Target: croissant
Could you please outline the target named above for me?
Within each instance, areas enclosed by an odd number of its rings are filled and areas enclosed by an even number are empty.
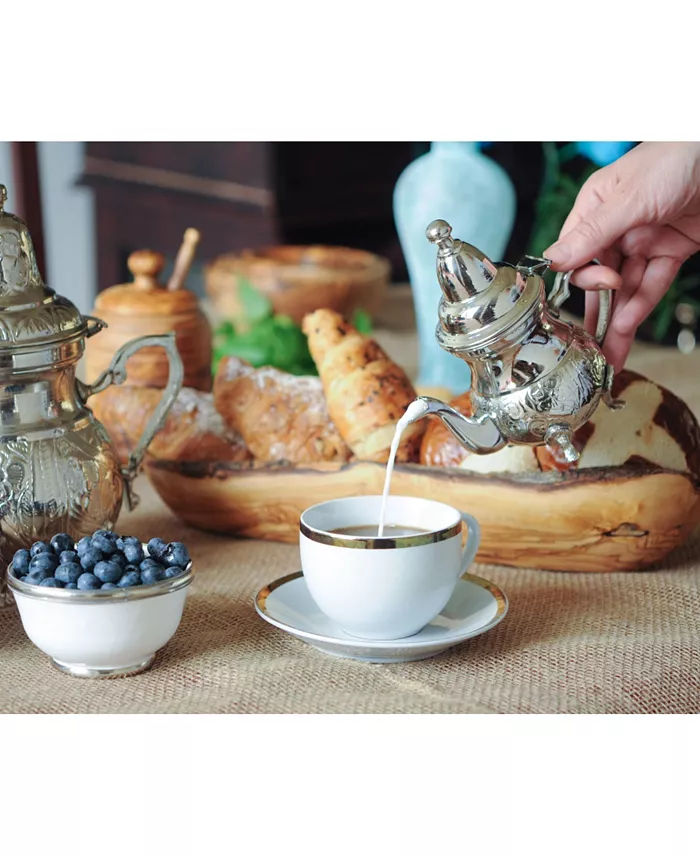
[[[214,398],[217,409],[229,427],[239,432],[257,461],[299,464],[332,461],[346,462],[350,456],[350,451],[329,416],[321,382],[318,377],[296,376],[271,367],[256,369],[237,357],[221,359],[214,383]]]
[[[416,393],[405,372],[393,362],[375,341],[360,333],[337,313],[328,309],[320,309],[304,317],[302,328],[307,337],[310,351],[322,381],[330,415],[344,440],[358,459],[386,462],[397,423],[409,404],[415,399]],[[396,459],[402,462],[416,462],[418,458],[421,437],[425,427],[423,421],[407,426],[403,433]]]

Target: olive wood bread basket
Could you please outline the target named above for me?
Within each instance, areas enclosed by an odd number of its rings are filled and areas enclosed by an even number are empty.
[[[682,543],[698,522],[700,486],[695,475],[644,464],[521,474],[478,474],[457,469],[404,463],[395,467],[391,494],[435,499],[476,515],[482,528],[482,542],[477,558],[479,562],[564,571],[630,571],[654,565]],[[311,504],[346,496],[381,494],[386,469],[381,463],[363,462],[297,467],[228,462],[210,463],[151,460],[147,464],[149,477],[163,500],[180,520],[196,528],[236,536],[297,543],[300,513]]]

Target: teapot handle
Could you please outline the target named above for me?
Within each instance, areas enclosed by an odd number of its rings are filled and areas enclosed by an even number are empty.
[[[563,273],[559,272],[556,276],[552,290],[547,300],[550,310],[558,317],[561,306],[570,295],[569,282],[574,270]],[[610,290],[601,290],[599,294],[599,309],[595,337],[596,341],[601,345],[604,341],[608,326],[612,309],[612,294]],[[593,263],[600,264],[599,259],[593,259]]]
[[[137,474],[146,451],[157,432],[162,428],[182,386],[184,375],[183,364],[176,346],[174,333],[139,337],[127,343],[116,352],[108,369],[91,386],[78,381],[79,394],[84,402],[91,396],[100,392],[112,385],[121,385],[127,378],[126,363],[133,354],[144,347],[160,346],[166,350],[169,364],[168,382],[158,403],[148,422],[136,447],[130,455],[127,465],[121,469],[125,484],[128,510],[132,510],[138,505],[139,497],[133,492],[132,483]]]

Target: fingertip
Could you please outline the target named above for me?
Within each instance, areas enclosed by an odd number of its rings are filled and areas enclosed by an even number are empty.
[[[603,265],[591,265],[576,271],[572,277],[572,282],[582,289],[594,291],[605,290],[616,290],[620,288],[622,284],[622,279],[619,273],[612,269]]]
[[[564,242],[557,242],[549,247],[542,256],[552,262],[552,267],[555,271],[561,269],[567,269],[566,266],[572,254],[571,247]]]

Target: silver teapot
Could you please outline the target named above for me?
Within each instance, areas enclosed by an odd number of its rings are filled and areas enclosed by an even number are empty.
[[[116,353],[109,369],[90,386],[76,378],[76,366],[84,352],[86,340],[106,326],[100,319],[82,315],[72,303],[44,285],[37,267],[32,241],[25,222],[3,210],[7,192],[0,184],[0,554],[5,565],[16,550],[64,531],[76,539],[114,524],[120,512],[125,492],[129,509],[138,501],[131,487],[149,443],[164,422],[182,384],[183,368],[173,335],[146,336],[128,343]],[[167,387],[126,467],[122,468],[108,435],[87,406],[90,396],[126,379],[126,362],[139,348],[159,345],[168,352],[169,376]]]
[[[601,401],[614,410],[625,404],[612,398],[613,367],[607,363],[601,349],[611,313],[611,291],[600,291],[600,307],[595,336],[559,318],[560,307],[569,295],[569,280],[573,271],[557,274],[550,296],[546,296],[543,275],[550,263],[546,258],[526,257],[517,264],[494,263],[476,248],[451,236],[451,226],[442,219],[429,224],[426,238],[437,246],[437,276],[442,292],[436,336],[442,348],[467,362],[471,371],[471,399],[474,417],[466,417],[435,398],[419,397],[411,412],[415,414],[414,420],[435,413],[463,445],[479,454],[495,452],[506,445],[547,445],[553,453],[573,463],[579,456],[571,435],[589,419]]]

